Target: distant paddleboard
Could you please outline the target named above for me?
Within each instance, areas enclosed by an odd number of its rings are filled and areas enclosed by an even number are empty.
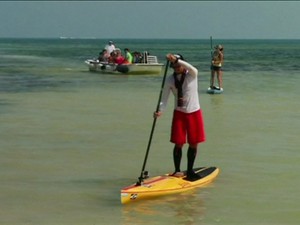
[[[192,181],[187,180],[186,175],[186,170],[181,177],[176,177],[171,174],[167,174],[145,179],[143,183],[139,185],[135,184],[125,187],[121,191],[121,203],[124,204],[141,200],[146,199],[178,193],[182,192],[198,187],[204,186],[212,181],[216,178],[219,173],[219,168],[215,167],[203,167],[194,169],[195,173],[199,174],[199,179]]]
[[[207,90],[207,93],[210,94],[219,94],[223,93],[223,88],[220,89],[219,87],[213,88],[209,87]]]

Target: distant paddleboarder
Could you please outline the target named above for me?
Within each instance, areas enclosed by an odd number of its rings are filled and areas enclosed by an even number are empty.
[[[210,89],[212,90],[214,89],[223,91],[223,87],[222,74],[223,76],[222,67],[224,59],[223,47],[222,45],[218,45],[213,49],[215,49],[212,55],[211,68],[211,72]],[[215,76],[216,73],[217,75],[218,85],[219,85],[218,87],[214,86]]]

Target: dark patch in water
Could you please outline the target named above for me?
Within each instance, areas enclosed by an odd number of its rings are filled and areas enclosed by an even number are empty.
[[[7,112],[7,107],[8,107],[13,104],[8,102],[8,101],[1,99],[0,102],[0,113],[4,113]]]
[[[62,80],[58,80],[56,77],[54,78],[50,76],[40,76],[18,73],[14,73],[9,75],[0,76],[0,92],[4,93],[6,92],[10,93],[31,92],[42,91],[51,89],[59,87],[71,83],[70,81]]]

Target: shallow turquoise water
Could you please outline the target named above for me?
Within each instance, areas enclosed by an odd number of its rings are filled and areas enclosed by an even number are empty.
[[[0,92],[0,209],[0,224],[160,224],[268,224],[299,224],[299,197],[298,193],[299,179],[299,160],[298,147],[300,143],[298,136],[300,107],[297,100],[298,95],[299,72],[290,65],[288,70],[281,69],[280,63],[271,70],[250,70],[233,67],[230,52],[239,52],[242,48],[251,49],[246,41],[234,46],[239,49],[228,49],[228,59],[224,74],[224,93],[220,95],[209,95],[205,93],[209,80],[209,71],[203,68],[207,62],[194,60],[200,70],[199,91],[201,104],[204,114],[207,136],[207,141],[199,146],[199,154],[195,165],[219,166],[221,170],[219,177],[207,187],[178,195],[140,202],[124,206],[120,205],[120,189],[136,181],[141,169],[152,124],[152,113],[155,109],[160,89],[162,76],[124,76],[102,75],[88,72],[83,63],[84,57],[89,57],[86,51],[82,56],[75,50],[65,53],[74,47],[65,43],[59,47],[52,43],[45,49],[53,49],[47,53],[40,50],[40,46],[46,43],[38,41],[26,43],[21,52],[13,45],[1,44]],[[173,170],[171,154],[172,145],[168,143],[172,110],[171,98],[168,110],[157,122],[147,165],[151,175],[165,173]],[[163,43],[152,43],[163,61],[163,55],[170,50],[170,45]],[[80,44],[78,49],[92,48],[96,43],[92,40]],[[188,49],[190,42],[184,41],[173,45],[180,49]],[[151,45],[147,41],[137,44],[142,48]],[[260,67],[254,60],[250,64],[252,68]],[[56,50],[60,53],[59,57],[52,56]],[[273,49],[265,42],[261,47],[266,45],[268,49]],[[183,156],[183,168],[187,162]]]

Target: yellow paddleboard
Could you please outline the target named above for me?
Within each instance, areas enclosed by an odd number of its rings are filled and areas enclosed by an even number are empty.
[[[219,173],[219,168],[215,167],[202,167],[193,170],[201,177],[197,180],[193,181],[188,181],[185,175],[181,177],[177,177],[167,174],[150,178],[145,179],[140,185],[135,184],[125,187],[121,190],[121,203],[124,204],[140,200],[145,199],[177,193],[189,190],[194,188],[203,186],[211,182],[215,178],[216,178]]]

